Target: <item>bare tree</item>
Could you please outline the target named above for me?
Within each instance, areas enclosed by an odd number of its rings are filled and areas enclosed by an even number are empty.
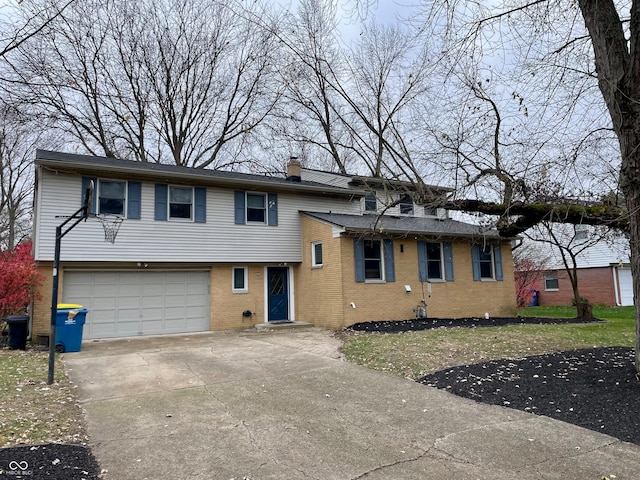
[[[313,157],[319,154],[330,159],[329,168],[335,168],[342,173],[347,173],[347,165],[349,161],[349,152],[347,148],[347,131],[340,118],[344,113],[345,106],[336,90],[335,85],[339,84],[344,62],[338,40],[336,4],[332,1],[301,0],[296,14],[286,25],[279,36],[287,48],[286,67],[280,70],[280,74],[284,88],[280,127],[280,132],[293,146],[292,154],[306,158]]]
[[[50,24],[38,37],[38,42],[27,45],[12,60],[15,79],[23,85],[22,93],[43,116],[56,118],[59,129],[74,137],[88,153],[197,167],[232,168],[241,157],[239,152],[271,112],[278,98],[273,81],[277,46],[271,33],[265,29],[258,29],[246,19],[265,7],[253,2],[246,12],[242,2],[186,2],[174,0],[148,0],[141,2],[110,0],[106,2],[82,1],[66,11],[64,17]]]
[[[441,204],[447,208],[484,213],[498,218],[497,225],[503,235],[509,236],[520,233],[544,221],[604,226],[628,230],[630,239],[635,300],[640,299],[640,64],[638,59],[640,38],[640,1],[594,1],[506,0],[502,2],[467,2],[462,0],[421,2],[420,16],[414,12],[412,23],[428,42],[436,30],[446,53],[441,59],[441,98],[428,101],[430,106],[440,101],[451,106],[449,112],[441,110],[436,122],[425,122],[432,140],[440,139],[428,149],[441,159],[438,164],[459,182],[455,184],[457,196]],[[505,108],[508,97],[527,118],[527,122],[508,121]],[[636,311],[636,370],[640,373],[640,309]],[[627,208],[620,208],[616,202],[602,202],[603,194],[620,191]],[[428,170],[404,169],[401,174],[429,174]],[[453,79],[466,85],[467,93],[451,84]],[[457,121],[474,119],[480,123],[473,125]],[[491,79],[492,91],[487,86],[486,78]],[[471,113],[459,111],[469,106]],[[438,152],[445,145],[450,151]]]
[[[0,9],[0,58],[4,57],[9,53],[40,33],[53,21],[62,15],[65,9],[71,5],[76,0],[65,0],[59,1],[55,0],[35,1],[24,2],[18,0],[14,2],[4,2]]]
[[[11,250],[19,243],[21,239],[28,236],[31,231],[31,209],[33,194],[33,161],[35,145],[38,141],[43,139],[44,135],[30,116],[22,112],[15,106],[4,105],[0,109],[0,114],[3,119],[0,130],[0,244],[4,249]]]
[[[420,177],[418,169],[419,161],[413,157],[417,150],[410,146],[413,125],[410,113],[418,97],[426,92],[429,87],[427,80],[430,72],[429,52],[427,48],[418,44],[414,36],[400,26],[379,26],[371,22],[362,33],[358,42],[348,54],[348,80],[335,87],[351,110],[342,119],[350,128],[354,151],[367,167],[372,177],[395,176],[413,178]]]
[[[583,297],[580,291],[578,271],[579,257],[591,248],[598,244],[612,241],[616,233],[605,227],[590,227],[583,225],[571,225],[554,223],[552,220],[543,222],[527,232],[526,236],[531,240],[550,245],[557,254],[563,266],[571,285],[573,294],[573,303],[576,307],[577,318],[593,318],[592,306],[588,298]]]
[[[536,244],[530,242],[528,243],[523,243],[513,250],[515,277],[516,294],[517,302],[519,307],[525,307],[531,300],[531,295],[535,288],[543,277],[545,272],[548,268],[549,256],[544,254]]]
[[[501,217],[500,232],[506,235],[519,233],[543,221],[594,225],[600,224],[629,230],[635,300],[640,299],[640,59],[640,1],[617,2],[613,0],[590,1],[508,0],[499,4],[456,0],[424,2],[419,26],[443,25],[442,31],[452,58],[446,65],[451,73],[458,60],[468,58],[473,62],[498,63],[500,68],[511,66],[510,88],[531,107],[537,104],[540,125],[557,134],[549,137],[548,159],[565,158],[574,162],[561,162],[561,169],[554,169],[554,161],[549,162],[548,179],[562,179],[570,188],[554,199],[540,196],[503,203],[504,197],[487,202],[482,189],[476,191],[477,199],[462,198],[447,206],[470,211],[480,211]],[[604,161],[618,166],[616,180],[626,203],[626,209],[600,202],[601,193],[612,188],[607,179],[604,189],[599,181],[599,173],[613,170],[594,162],[601,158],[579,159],[563,150],[561,140],[570,145],[588,144],[600,132],[612,131],[620,149]],[[640,373],[640,309],[636,311],[636,370]],[[598,173],[584,180],[588,170],[571,167],[580,159]],[[570,189],[577,185],[581,186],[577,200]],[[609,114],[609,119],[602,115],[604,105]],[[600,94],[600,101],[592,93],[597,88]],[[571,175],[561,175],[568,168]]]

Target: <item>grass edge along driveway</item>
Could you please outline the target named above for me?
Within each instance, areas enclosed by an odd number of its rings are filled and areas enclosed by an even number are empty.
[[[469,328],[457,327],[449,328],[445,327],[422,331],[393,334],[350,332],[344,335],[343,352],[348,360],[366,367],[403,376],[412,379],[452,366],[477,363],[504,358],[514,359],[527,356],[560,351],[611,346],[635,346],[634,307],[597,307],[593,308],[595,317],[605,321],[600,323],[539,325],[533,324]],[[575,317],[575,307],[530,307],[519,312],[520,316],[567,318]]]

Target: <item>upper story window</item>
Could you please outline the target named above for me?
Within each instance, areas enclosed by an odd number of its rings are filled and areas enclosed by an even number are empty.
[[[400,214],[405,215],[413,215],[414,211],[414,205],[413,200],[410,195],[405,195],[400,198],[399,203],[399,208]]]
[[[234,220],[235,224],[266,224],[270,226],[278,226],[278,195],[275,193],[262,193],[248,192],[239,190],[234,192]]]
[[[155,220],[160,221],[174,220],[179,221],[192,221],[196,223],[206,223],[206,188],[202,187],[195,187],[175,186],[164,184],[155,184],[155,205],[154,216]]]
[[[103,215],[113,215],[124,216],[125,214],[126,196],[127,186],[125,181],[106,180],[100,179],[98,182],[98,204],[97,213]]]
[[[169,186],[169,219],[189,220],[193,219],[193,187],[187,187]]]
[[[377,199],[375,194],[373,193],[370,193],[366,194],[364,199],[365,209],[366,212],[376,212],[377,210]]]
[[[428,206],[424,206],[424,216],[427,217],[436,217],[438,213],[436,207]]]
[[[81,181],[81,201],[84,202],[86,191],[92,181],[94,186],[90,213],[94,214],[109,215],[116,215],[130,219],[141,219],[141,201],[142,183],[138,181],[130,181],[107,179],[99,179],[96,177],[83,177]]]
[[[247,193],[246,200],[246,216],[247,222],[258,223],[266,223],[266,194]]]
[[[574,237],[576,241],[586,241],[588,238],[588,226],[586,225],[575,225],[575,235]]]

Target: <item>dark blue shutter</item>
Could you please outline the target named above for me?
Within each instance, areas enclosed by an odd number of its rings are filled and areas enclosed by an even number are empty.
[[[426,247],[426,242],[421,240],[417,242],[418,252],[419,281],[424,282],[428,280],[428,265]]]
[[[93,181],[94,187],[92,196],[91,201],[90,212],[88,213],[95,214],[96,212],[96,206],[97,192],[98,186],[96,177],[82,177],[81,201],[80,205],[83,206],[85,198],[86,190],[90,186],[90,182]]]
[[[454,281],[453,256],[453,250],[451,242],[443,242],[444,252],[445,277],[446,281]]]
[[[357,237],[354,241],[354,251],[355,273],[355,278],[356,282],[365,282],[365,272],[364,249],[364,240]]]
[[[245,215],[245,191],[234,191],[234,198],[235,220],[235,224],[246,224]]]
[[[135,181],[128,181],[127,204],[127,219],[141,219],[141,182]]]
[[[155,184],[155,220],[163,221],[167,221],[168,199],[168,185],[164,184]]]
[[[269,193],[267,196],[268,206],[268,225],[273,226],[278,226],[278,213],[277,194],[273,193]]]
[[[194,221],[198,223],[206,223],[206,188],[202,187],[194,187]]]
[[[476,281],[481,280],[480,265],[480,245],[476,244],[472,244],[472,258],[473,280]]]
[[[395,282],[395,276],[394,253],[394,244],[392,239],[384,239],[383,242],[384,248],[385,274],[385,280],[389,282]]]
[[[503,280],[502,260],[501,249],[501,244],[493,245],[493,253],[495,268],[495,276],[496,280],[501,281]]]

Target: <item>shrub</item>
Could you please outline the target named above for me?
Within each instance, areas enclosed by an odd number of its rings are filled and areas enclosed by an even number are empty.
[[[38,270],[31,252],[31,241],[17,245],[13,250],[0,252],[0,318],[10,315],[24,313],[30,301],[32,295],[36,287],[42,282],[42,278]]]

